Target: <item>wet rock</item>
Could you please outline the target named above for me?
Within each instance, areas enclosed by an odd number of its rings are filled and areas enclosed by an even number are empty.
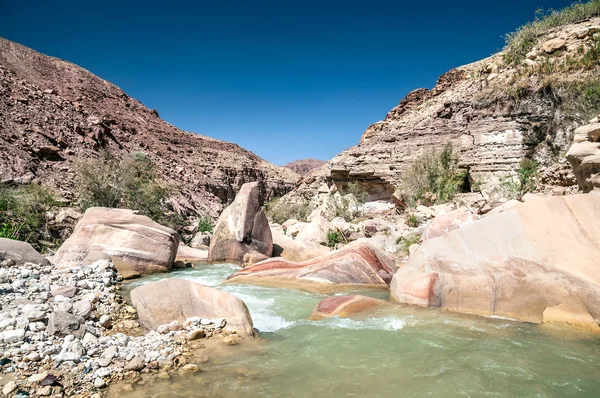
[[[318,320],[335,316],[346,317],[371,311],[382,307],[391,305],[391,303],[386,301],[365,296],[359,295],[352,295],[348,296],[334,296],[323,299],[317,306],[309,318],[311,320]]]

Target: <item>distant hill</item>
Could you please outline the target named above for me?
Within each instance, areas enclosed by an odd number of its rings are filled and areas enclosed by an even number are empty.
[[[238,145],[181,130],[160,118],[157,111],[149,109],[113,84],[74,64],[42,54],[19,44],[0,38],[0,181],[17,183],[35,181],[54,188],[65,198],[76,200],[73,193],[73,160],[82,157],[95,157],[102,151],[107,151],[118,157],[137,151],[145,152],[155,163],[162,179],[177,187],[179,192],[170,200],[175,210],[185,215],[201,214],[217,216],[225,203],[230,202],[244,182],[263,181],[263,193],[266,199],[284,194],[293,188],[298,176],[287,168],[277,167]]]
[[[281,167],[284,167],[290,169],[300,175],[303,176],[307,174],[311,171],[320,167],[326,163],[325,161],[310,158],[308,159],[296,160]]]

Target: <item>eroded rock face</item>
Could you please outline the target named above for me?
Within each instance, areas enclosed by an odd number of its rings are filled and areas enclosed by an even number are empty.
[[[2,238],[0,238],[0,262],[6,260],[17,265],[22,265],[28,262],[36,264],[48,265],[49,261],[35,250],[30,244],[25,242]]]
[[[573,143],[566,155],[567,159],[571,164],[579,186],[585,192],[589,192],[594,189],[600,188],[600,123],[595,123],[576,128]]]
[[[588,313],[597,323],[600,319],[600,268],[597,260],[600,255],[600,229],[597,224],[600,217],[600,194],[593,193],[560,197],[536,197],[508,209],[501,213],[488,216],[434,239],[424,242],[394,276],[391,286],[391,297],[399,302],[424,306],[441,307],[452,311],[505,316],[528,322],[541,323],[546,315],[554,321],[562,320],[567,323]]]
[[[234,330],[238,333],[248,336],[254,336],[252,319],[244,302],[231,294],[220,290],[204,286],[191,281],[173,278],[147,284],[134,289],[131,293],[132,304],[138,312],[139,324],[146,329],[153,330],[159,326],[164,325],[176,320],[182,323],[188,318],[197,317],[214,319],[215,318],[225,318],[227,322],[227,329]]]
[[[227,279],[225,283],[244,283],[268,286],[293,288],[321,293],[328,293],[351,290],[359,288],[370,288],[388,289],[395,268],[392,263],[387,257],[380,254],[367,244],[347,245],[342,249],[308,261],[297,263],[275,258],[267,260],[233,274]]]
[[[156,272],[166,272],[171,268],[178,249],[178,238],[175,232],[171,229],[154,222],[148,217],[137,214],[131,210],[102,208],[89,208],[76,226],[72,236],[64,242],[57,252],[53,260],[56,265],[63,267],[69,267],[83,265],[87,258],[97,258],[102,252],[110,257],[121,274],[124,278]]]
[[[359,295],[350,295],[346,296],[334,296],[323,299],[317,306],[309,318],[309,320],[320,320],[326,318],[335,316],[342,317],[347,317],[371,311],[385,306],[389,306],[391,303],[387,301],[370,297]]]
[[[242,264],[244,257],[247,253],[257,253],[269,257],[273,254],[273,242],[268,220],[259,203],[259,184],[255,182],[244,184],[233,203],[225,209],[219,218],[212,237],[209,252],[209,261],[215,262],[222,261],[230,261]]]
[[[275,166],[237,145],[179,129],[161,119],[157,111],[149,109],[114,85],[71,63],[50,57],[0,37],[0,160],[0,181],[8,180],[19,183],[39,181],[54,188],[68,199],[73,199],[73,180],[72,161],[79,157],[96,157],[100,151],[107,151],[119,158],[135,151],[143,151],[154,161],[159,177],[178,186],[177,194],[171,200],[174,209],[183,214],[217,217],[223,207],[221,203],[230,203],[244,182],[261,181],[265,198],[280,196],[292,189],[299,176],[289,169]]]

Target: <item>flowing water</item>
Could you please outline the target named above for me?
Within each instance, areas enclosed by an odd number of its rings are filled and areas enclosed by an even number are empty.
[[[306,320],[316,305],[324,296],[292,290],[241,285],[220,285],[221,281],[236,270],[235,265],[201,265],[193,269],[139,279],[127,286],[127,290],[146,282],[171,277],[187,279],[228,291],[246,302],[260,335],[257,346],[232,346],[233,355],[201,364],[202,372],[191,376],[174,378],[138,388],[127,397],[384,397],[600,397],[600,338],[575,329],[559,326],[539,326],[503,320],[452,314],[429,309],[402,307],[357,318],[332,318],[320,321]],[[388,293],[374,292],[360,292],[384,299]]]

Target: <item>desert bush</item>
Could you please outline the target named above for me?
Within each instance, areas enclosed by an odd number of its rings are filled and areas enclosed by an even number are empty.
[[[448,144],[440,151],[431,150],[425,153],[415,160],[413,164],[403,174],[400,189],[400,193],[405,203],[411,206],[419,204],[430,205],[442,203],[446,202],[452,199],[457,192],[464,181],[464,174],[457,168],[457,160],[454,158],[452,146]]]
[[[418,227],[420,223],[419,220],[418,216],[414,213],[408,213],[405,215],[405,219],[406,225],[407,225],[414,228]]]
[[[203,216],[199,218],[198,223],[198,231],[201,233],[212,233],[213,231],[213,227],[212,222],[210,218],[205,216]]]
[[[335,248],[336,245],[342,242],[342,237],[343,237],[341,232],[337,230],[330,230],[327,235],[327,246],[331,248]]]
[[[269,219],[273,222],[278,224],[282,224],[288,220],[293,219],[301,221],[306,221],[309,214],[309,202],[304,199],[296,203],[283,203],[279,198],[275,198],[265,204],[265,211]]]
[[[43,187],[34,184],[17,187],[11,187],[0,185],[0,237],[28,242],[38,250],[43,251],[49,247],[56,246],[59,242],[52,235],[49,229],[46,215],[50,210],[58,205],[50,191]]]
[[[399,244],[401,250],[405,252],[405,253],[409,253],[409,249],[413,244],[417,244],[420,242],[421,236],[417,233],[409,235],[408,236],[399,238],[397,243]]]
[[[505,190],[509,198],[520,200],[526,193],[535,191],[537,187],[537,180],[538,172],[537,172],[539,164],[535,160],[527,159],[523,159],[520,163],[517,173],[517,178],[508,178],[502,182],[502,186]]]
[[[539,36],[552,28],[583,21],[592,17],[600,15],[600,0],[592,0],[584,3],[578,2],[561,10],[549,10],[545,12],[540,9],[536,11],[536,15],[534,21],[522,26],[512,33],[507,34],[505,38],[504,58],[507,63],[512,64],[519,64],[524,60],[526,55],[534,46]]]
[[[166,201],[172,192],[172,188],[160,180],[157,175],[154,164],[148,156],[141,152],[134,152],[123,158],[119,159],[106,152],[97,158],[81,158],[74,161],[75,180],[75,190],[78,196],[81,209],[85,211],[88,207],[97,207],[124,208],[136,210],[160,223],[171,226],[175,226],[182,223],[181,217],[167,209]]]

